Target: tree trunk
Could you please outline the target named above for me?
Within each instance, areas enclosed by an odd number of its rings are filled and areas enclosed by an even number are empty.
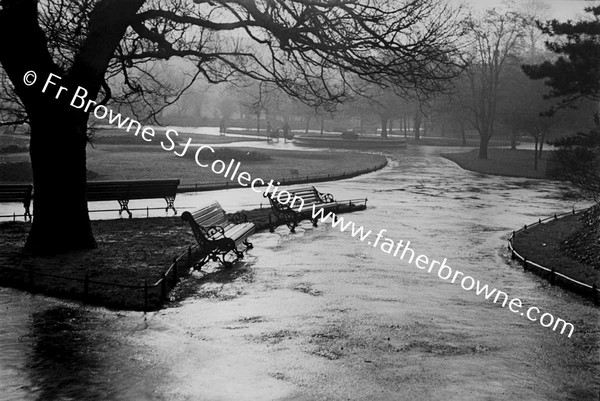
[[[407,139],[408,128],[408,124],[406,115],[404,116],[403,117],[403,124],[404,134],[404,138]]]
[[[421,137],[420,132],[420,128],[422,120],[422,116],[420,111],[417,111],[415,114],[414,125],[414,130],[415,140],[419,141]]]
[[[546,135],[546,131],[543,131],[541,135],[541,139],[539,145],[538,159],[542,159],[543,153],[543,147]]]
[[[256,121],[257,127],[257,135],[260,135],[260,111],[256,113],[256,120],[257,122]]]
[[[460,122],[460,126],[462,142],[462,146],[467,146],[466,134],[464,125],[464,121],[461,120]]]
[[[306,119],[305,132],[305,134],[308,134],[309,128],[311,118],[309,115]]]
[[[30,152],[33,174],[34,193],[33,198],[34,217],[26,245],[28,251],[44,255],[60,253],[72,250],[96,248],[96,244],[92,232],[85,193],[86,187],[86,122],[65,110],[47,111],[32,114],[37,116],[31,119],[31,131]],[[56,114],[64,118],[57,119]]]
[[[387,136],[387,118],[383,117],[381,117],[381,137],[386,138]]]
[[[538,143],[539,135],[534,135],[535,144],[534,153],[534,170],[537,170],[538,162],[538,156],[537,158],[538,150]]]
[[[490,136],[486,134],[481,134],[480,137],[479,158],[479,159],[483,159],[487,160],[488,158],[488,146],[490,138]]]
[[[320,135],[322,136],[324,133],[324,118],[321,118],[321,122]]]
[[[514,127],[511,131],[511,150],[517,150],[516,144],[517,140],[517,131]]]

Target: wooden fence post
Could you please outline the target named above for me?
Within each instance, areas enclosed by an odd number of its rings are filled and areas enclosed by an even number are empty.
[[[148,287],[147,280],[144,280],[144,311],[148,311]]]
[[[173,263],[173,279],[174,283],[177,283],[178,279],[178,262],[176,257],[175,256]]]
[[[272,224],[271,216],[270,212],[268,216],[269,218],[269,230],[271,233],[274,232],[274,228]]]
[[[167,282],[165,273],[163,272],[162,276],[161,285],[161,298],[162,300],[166,300],[167,290]]]

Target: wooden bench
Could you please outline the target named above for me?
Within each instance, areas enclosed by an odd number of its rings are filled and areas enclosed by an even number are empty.
[[[30,184],[8,184],[6,185],[0,185],[0,202],[22,202],[25,209],[24,216],[25,219],[29,218],[30,222],[32,218],[30,211],[30,208],[32,197],[33,186]]]
[[[275,227],[281,224],[287,225],[291,232],[294,232],[300,221],[305,220],[310,220],[315,228],[317,226],[318,218],[312,218],[313,210],[313,205],[319,209],[324,209],[324,211],[335,210],[339,209],[339,204],[331,194],[319,192],[314,186],[309,186],[286,191],[291,194],[291,200],[287,203],[282,203],[276,198],[282,193],[280,189],[274,197],[271,192],[262,195],[268,198],[273,212],[276,218],[276,222],[270,224],[270,231],[273,232]],[[299,200],[294,201],[295,197],[300,198],[304,201],[303,205]]]
[[[200,255],[199,261],[196,265],[199,269],[209,260],[218,261],[219,256],[223,265],[227,266],[231,266],[232,262],[226,261],[225,256],[231,252],[236,255],[236,260],[243,258],[243,250],[237,249],[241,244],[245,245],[246,250],[253,248],[253,245],[247,240],[255,231],[254,223],[247,222],[247,217],[244,213],[227,214],[218,202],[215,202],[191,213],[186,211],[181,216],[182,220],[187,221],[190,225],[193,233],[198,244]]]
[[[135,199],[141,199],[164,198],[167,204],[165,211],[171,209],[177,214],[174,204],[178,186],[180,181],[175,179],[169,180],[154,180],[132,181],[92,181],[87,183],[87,201],[106,201],[117,200],[120,206],[119,215],[124,211],[128,213],[130,218],[132,218],[132,214],[128,206],[130,200]]]

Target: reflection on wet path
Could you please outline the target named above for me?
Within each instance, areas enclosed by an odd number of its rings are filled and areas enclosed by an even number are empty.
[[[295,235],[281,228],[274,233],[257,233],[249,258],[231,278],[201,285],[198,296],[177,307],[150,314],[119,313],[1,289],[0,379],[3,389],[0,399],[233,400],[281,399],[433,400],[597,400],[600,377],[600,326],[598,311],[589,302],[549,284],[509,262],[505,246],[508,232],[524,223],[577,205],[562,199],[555,183],[522,179],[492,177],[463,171],[447,160],[436,157],[442,148],[407,149],[390,155],[391,165],[379,172],[345,181],[317,184],[318,188],[339,198],[368,197],[368,210],[348,216],[356,223],[376,232],[385,227],[388,238],[410,240],[414,250],[438,260],[447,258],[450,266],[523,300],[525,306],[536,306],[576,325],[574,338],[567,338],[403,262],[324,224],[315,229],[305,222]],[[228,209],[251,200],[252,194],[238,190],[211,193]]]

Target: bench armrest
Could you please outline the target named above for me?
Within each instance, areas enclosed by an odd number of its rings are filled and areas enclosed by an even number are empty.
[[[231,222],[235,224],[240,224],[248,222],[248,219],[246,214],[242,212],[236,212],[238,213],[227,214],[227,219]]]
[[[205,229],[208,235],[208,237],[213,237],[218,236],[215,234],[219,234],[224,237],[225,236],[225,232],[223,227],[217,226],[208,226],[210,227],[205,227]]]
[[[325,193],[317,192],[319,196],[319,197],[323,203],[330,203],[335,202],[335,200],[332,194],[328,193]]]

